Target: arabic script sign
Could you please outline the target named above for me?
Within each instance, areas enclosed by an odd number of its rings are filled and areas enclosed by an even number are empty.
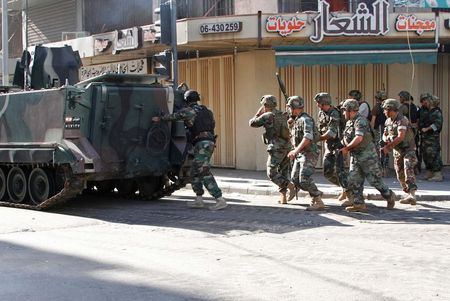
[[[102,64],[101,65],[85,66],[80,68],[80,80],[84,80],[90,78],[104,74],[110,73],[131,74],[147,74],[147,64],[145,59],[136,59],[138,60],[123,61],[118,63]]]
[[[389,4],[387,0],[377,0],[372,5],[372,14],[365,3],[359,3],[355,14],[348,16],[334,17],[330,12],[330,4],[323,0],[319,0],[318,7],[319,11],[318,15],[314,18],[314,34],[310,36],[310,40],[315,43],[321,42],[325,36],[374,36],[385,35],[389,30],[389,25],[388,20],[389,16],[388,12]]]
[[[397,17],[395,25],[396,30],[400,32],[405,32],[407,31],[416,32],[417,35],[421,35],[423,32],[428,31],[435,31],[436,29],[436,21],[434,20],[423,20],[419,19],[414,15],[404,15],[402,14]]]
[[[280,35],[284,37],[289,35],[296,31],[299,31],[305,27],[306,22],[299,19],[295,16],[290,19],[290,20],[282,18],[281,16],[271,16],[267,18],[266,23],[266,31],[269,32],[276,32]]]

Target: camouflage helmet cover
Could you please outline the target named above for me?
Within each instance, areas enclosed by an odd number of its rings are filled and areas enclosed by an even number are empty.
[[[409,92],[407,91],[402,91],[400,92],[399,92],[398,96],[401,98],[407,100],[405,101],[409,101],[411,98],[411,96]]]
[[[325,92],[320,92],[315,95],[314,100],[321,105],[331,105],[332,101],[330,94]]]
[[[362,97],[362,93],[358,90],[351,90],[348,95],[355,99],[359,101],[359,99],[360,101]]]
[[[184,98],[187,103],[189,103],[196,102],[200,100],[200,97],[197,91],[193,90],[187,90],[184,94]]]
[[[270,107],[276,107],[277,103],[277,100],[275,96],[271,95],[265,95],[263,96],[262,96],[260,101],[261,105],[266,105]]]
[[[440,103],[440,101],[439,97],[435,96],[437,95],[432,95],[431,97],[430,106],[433,107],[439,107]]]
[[[355,99],[346,99],[342,105],[341,108],[347,111],[358,111],[359,109],[359,104],[357,100]]]
[[[302,97],[298,96],[290,96],[288,99],[287,106],[291,108],[292,109],[303,108],[304,106],[304,101]]]
[[[383,100],[387,99],[387,95],[386,91],[382,90],[380,90],[375,93],[375,98],[378,100]]]
[[[398,100],[394,99],[387,99],[383,102],[382,107],[384,109],[396,111],[398,111],[400,107],[400,102]]]
[[[432,95],[429,93],[422,93],[420,96],[420,100],[430,100],[432,99]]]

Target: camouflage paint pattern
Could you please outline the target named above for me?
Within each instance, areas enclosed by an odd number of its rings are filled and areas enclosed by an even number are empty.
[[[290,161],[287,155],[292,147],[290,141],[283,138],[278,135],[274,135],[274,122],[283,122],[280,120],[275,120],[275,114],[281,114],[283,113],[275,108],[272,112],[268,112],[250,119],[249,124],[252,127],[265,127],[264,139],[267,144],[267,148],[268,156],[266,166],[267,175],[270,180],[279,187],[279,192],[286,192],[290,179],[289,170],[290,172]],[[287,132],[287,118],[285,118],[284,123],[276,126],[279,127],[283,126]]]
[[[295,118],[294,123],[291,129],[291,135],[294,143],[294,147],[298,146],[304,137],[312,142],[300,152],[296,157],[293,164],[291,176],[292,180],[296,187],[298,187],[303,190],[309,192],[311,197],[320,196],[322,193],[317,187],[312,177],[315,171],[315,167],[319,158],[319,149],[317,145],[314,141],[314,133],[315,129],[314,119],[304,112]]]
[[[442,129],[443,121],[443,116],[441,110],[438,108],[433,108],[429,112],[427,118],[422,125],[424,127],[422,128],[431,127],[432,129],[424,133],[422,131],[421,139],[422,153],[422,157],[426,167],[426,169],[435,172],[441,171],[443,164],[441,155],[440,134]]]
[[[385,199],[389,198],[391,194],[390,190],[384,183],[382,179],[382,173],[378,162],[378,158],[373,141],[370,125],[367,119],[358,114],[357,114],[354,119],[347,121],[343,139],[344,145],[348,145],[356,136],[364,136],[364,139],[358,147],[350,151],[350,163],[348,179],[348,190],[353,196],[355,204],[363,204],[364,200],[363,191],[365,178],[369,183],[369,184],[377,189]]]
[[[210,194],[216,199],[222,196],[222,192],[218,186],[213,175],[210,170],[211,167],[210,160],[214,151],[215,145],[213,141],[204,140],[196,143],[194,147],[194,156],[191,169],[192,180],[191,184],[194,192],[198,195],[204,195],[203,185],[207,189]]]

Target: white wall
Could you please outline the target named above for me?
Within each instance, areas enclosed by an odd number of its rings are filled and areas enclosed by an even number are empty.
[[[262,1],[254,0],[240,0],[236,1],[235,2],[235,13],[236,15],[247,14],[254,14],[258,12],[258,11],[262,11],[264,13],[277,13],[278,9],[277,0],[266,0]]]

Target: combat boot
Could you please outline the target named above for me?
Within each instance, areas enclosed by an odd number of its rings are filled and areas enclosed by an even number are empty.
[[[368,211],[365,203],[361,204],[354,204],[351,206],[346,207],[345,210],[348,212],[366,212]]]
[[[346,191],[344,191],[340,193],[338,197],[338,199],[341,203],[342,202],[347,199],[347,195]]]
[[[389,209],[393,209],[395,206],[396,197],[395,193],[391,190],[390,191],[390,195],[387,199],[386,197],[387,205],[387,207],[385,208]]]
[[[400,203],[403,204],[407,204],[416,205],[416,198],[415,196],[416,190],[411,190],[405,197],[400,200]]]
[[[433,177],[433,172],[431,170],[427,170],[427,172],[424,178],[426,180],[431,179],[429,178]]]
[[[433,177],[431,177],[426,180],[430,181],[437,182],[442,182],[443,180],[443,176],[441,171],[437,171],[439,172],[434,172],[432,176]]]
[[[228,205],[226,201],[223,197],[220,197],[216,199],[216,203],[213,205],[209,207],[209,210],[215,211],[223,209],[227,207]]]
[[[278,203],[283,204],[287,204],[286,193],[287,192],[280,192],[280,198],[278,202]]]
[[[203,197],[201,195],[197,195],[195,200],[196,201],[187,203],[188,208],[193,208],[197,209],[200,208],[204,208],[205,206],[205,202],[204,204]]]
[[[308,211],[320,211],[325,209],[325,206],[322,200],[320,195],[318,196],[313,197],[312,201],[310,206],[305,209]]]
[[[350,207],[354,205],[354,201],[353,192],[348,192],[347,190],[346,195],[347,199],[343,202],[341,204],[342,207]]]
[[[297,192],[295,186],[292,182],[289,182],[289,183],[287,187],[289,191],[289,195],[287,199],[287,202],[290,202],[295,197]]]

